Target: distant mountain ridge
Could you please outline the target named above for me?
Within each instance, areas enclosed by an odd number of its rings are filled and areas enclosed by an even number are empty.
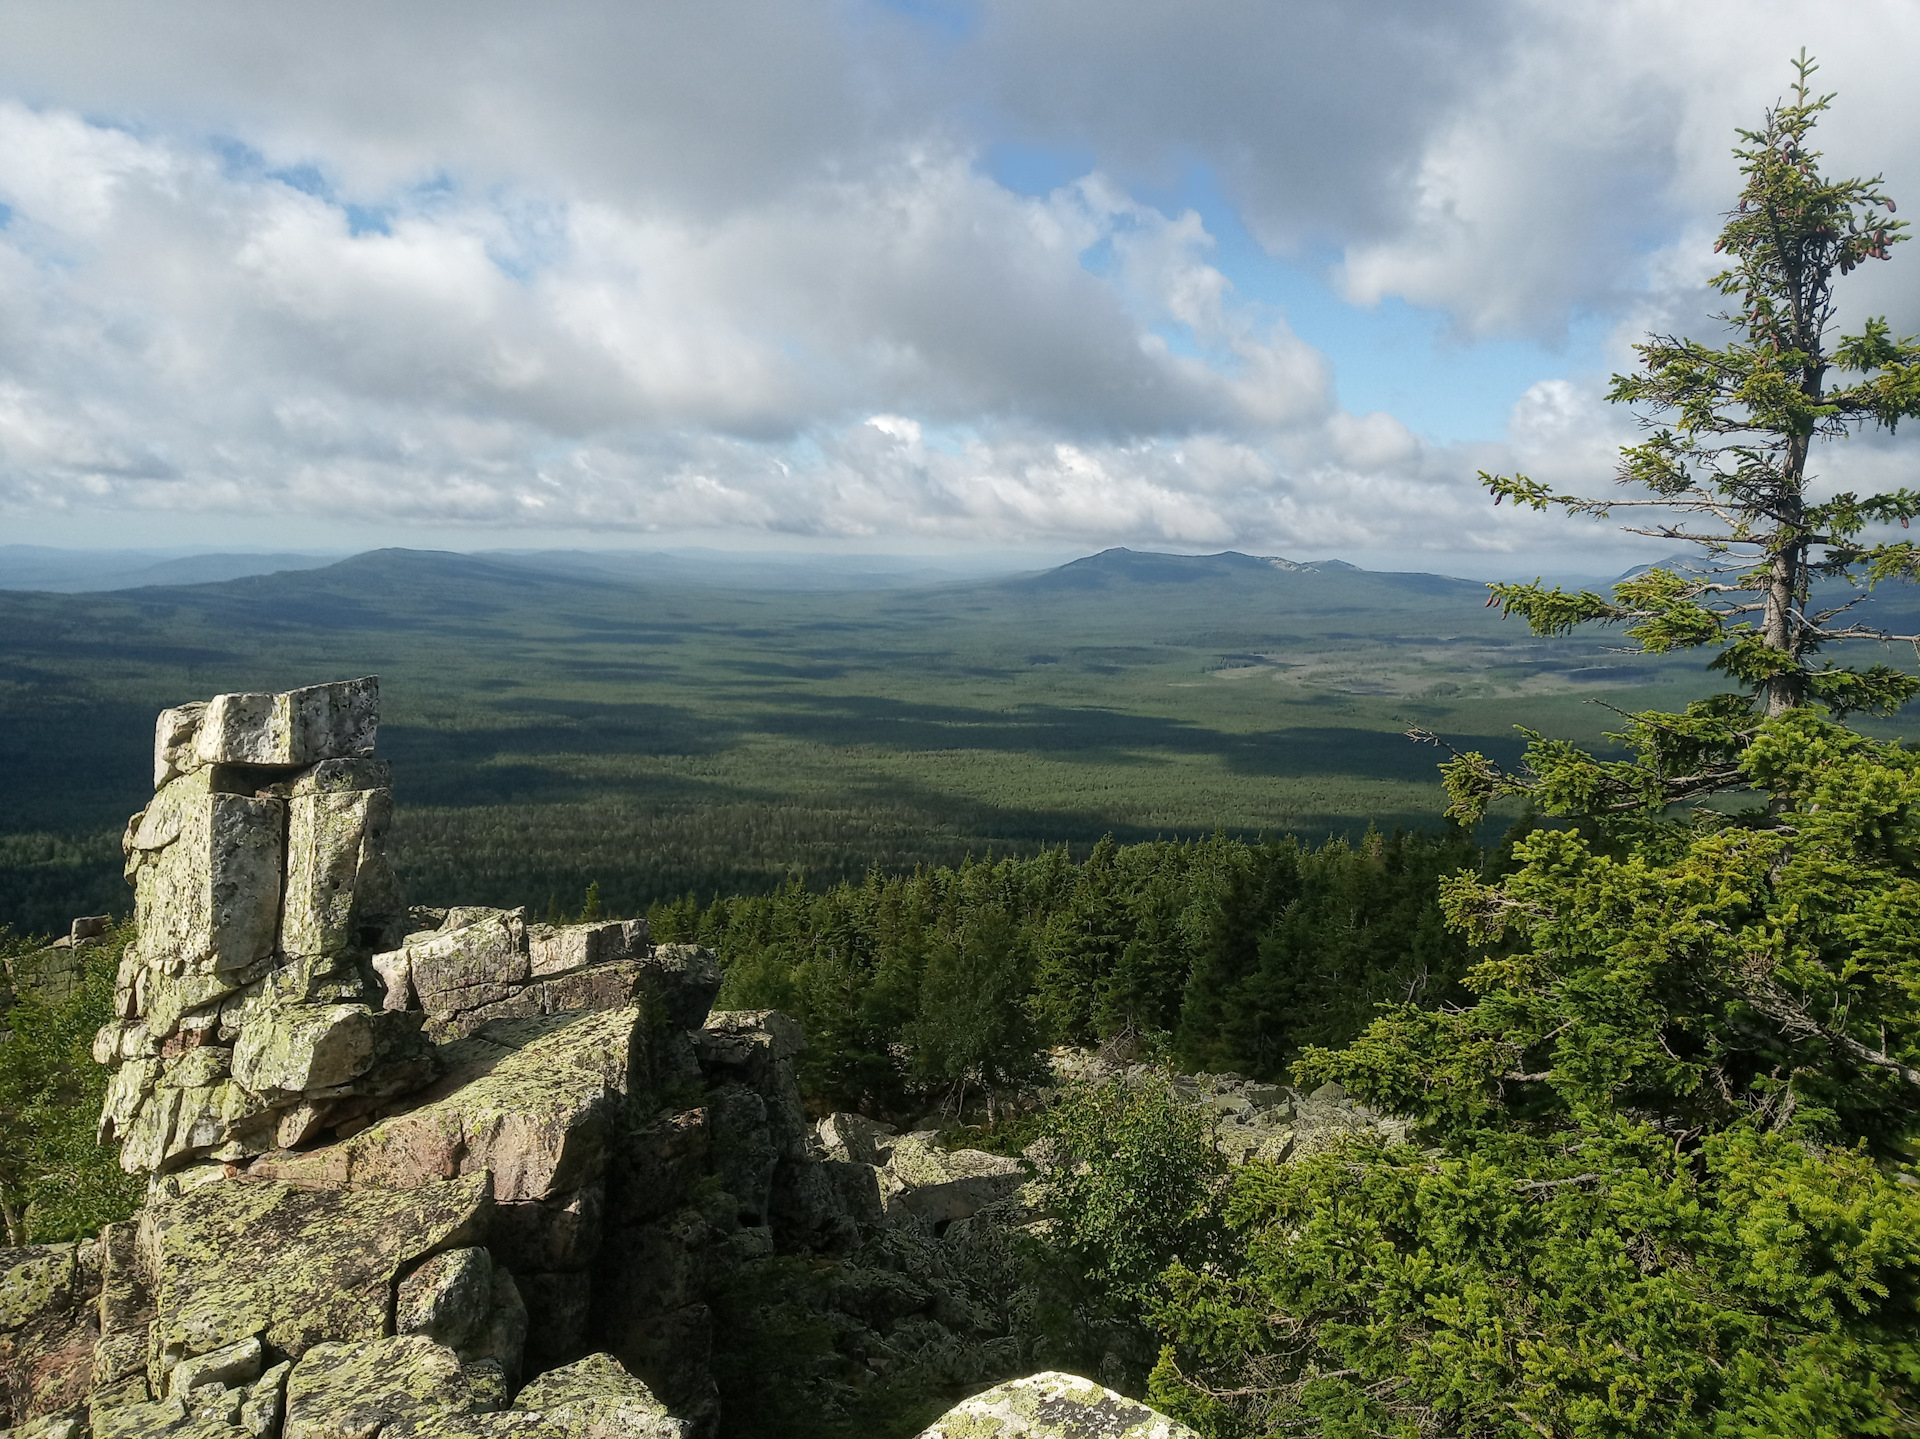
[[[1341,560],[1297,561],[1277,556],[1257,556],[1231,551],[1199,556],[1136,551],[1115,547],[1036,575],[1001,582],[1008,587],[1032,590],[1100,590],[1133,586],[1186,585],[1213,583],[1281,583],[1290,590],[1303,581],[1313,583],[1317,598],[1355,598],[1368,589],[1403,595],[1410,592],[1452,597],[1485,596],[1482,583],[1420,572],[1367,571]]]
[[[721,552],[673,551],[500,550],[469,552],[391,547],[341,557],[306,554],[214,554],[156,559],[150,551],[65,551],[33,546],[0,546],[0,589],[90,593],[257,582],[300,572],[327,589],[329,575],[400,584],[405,573],[433,573],[497,582],[512,578],[630,587],[684,586],[749,591],[835,592],[1002,587],[1044,590],[1100,590],[1114,585],[1129,586],[1270,580],[1283,576],[1384,584],[1398,590],[1444,591],[1477,583],[1431,574],[1369,571],[1336,559],[1304,561],[1226,551],[1204,556],[1113,548],[1048,569],[981,574],[962,562],[944,566],[922,558],[874,556],[826,557],[814,563]]]
[[[72,550],[30,545],[0,545],[0,589],[64,593],[102,592],[152,586],[188,585],[224,581],[248,576],[330,566],[344,557],[339,553],[325,554],[305,552],[173,554],[157,551],[125,550]]]
[[[433,586],[451,581],[484,590],[568,588],[659,589],[694,588],[745,593],[957,593],[1110,596],[1157,590],[1222,588],[1237,595],[1257,592],[1312,609],[1366,608],[1374,602],[1400,606],[1417,597],[1485,605],[1483,582],[1425,572],[1368,570],[1339,559],[1302,560],[1228,550],[1202,556],[1114,547],[1046,569],[982,574],[962,562],[944,566],[927,557],[852,556],[806,559],[715,551],[494,550],[471,552],[391,547],[340,557],[297,552],[159,557],[154,551],[68,551],[35,546],[0,545],[0,589],[63,593],[219,591],[229,600],[249,599],[274,605],[297,595],[347,605],[374,598],[396,599],[424,585],[417,598],[433,608]],[[1617,580],[1571,577],[1561,583],[1604,591]],[[1668,556],[1656,565],[1700,564],[1694,556]],[[1652,566],[1642,564],[1616,578],[1628,578]],[[210,592],[202,598],[216,606],[222,601]]]
[[[823,591],[907,588],[1023,573],[1028,567],[997,558],[851,555],[810,558],[775,552],[764,554],[687,549],[653,551],[496,549],[471,552],[407,549],[408,554],[465,554],[474,560],[537,572],[629,584],[686,584],[747,590]],[[27,545],[0,545],[0,589],[54,593],[98,593],[159,586],[198,585],[269,574],[324,568],[385,551],[180,554],[154,550],[83,550]]]

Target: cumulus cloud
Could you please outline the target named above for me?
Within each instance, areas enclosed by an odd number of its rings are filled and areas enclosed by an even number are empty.
[[[1578,316],[1612,324],[1611,361],[1645,327],[1698,325],[1714,214],[1731,195],[1730,132],[1775,95],[1815,10],[1799,0],[1707,0],[1679,15],[1649,0],[1580,11],[1538,0],[1476,0],[1459,6],[1203,0],[1175,11],[1130,0],[956,0],[931,23],[866,0],[725,0],[703,7],[513,4],[72,6],[17,0],[0,33],[0,512],[41,522],[110,512],[295,517],[350,513],[363,523],[662,535],[691,530],[887,543],[1139,543],[1371,557],[1522,554],[1594,541],[1484,504],[1473,471],[1526,465],[1575,483],[1603,483],[1630,420],[1601,406],[1594,372],[1545,379],[1518,396],[1508,430],[1473,445],[1436,446],[1391,414],[1342,411],[1326,358],[1235,285],[1214,218],[1167,198],[1198,168],[1278,262],[1316,269],[1358,307],[1395,297],[1444,313],[1458,338],[1562,335]],[[1920,124],[1896,73],[1920,20],[1894,0],[1866,0],[1813,41],[1844,94],[1829,147],[1842,167],[1911,166]],[[995,181],[991,147],[1006,139],[1087,157],[1079,175],[1040,196]],[[1920,328],[1920,280],[1872,276],[1865,300]]]

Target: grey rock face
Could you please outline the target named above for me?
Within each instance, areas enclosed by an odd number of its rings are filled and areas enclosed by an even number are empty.
[[[0,1251],[0,1394],[11,1426],[67,1409],[83,1401],[91,1381],[94,1322],[87,1302],[98,1283],[99,1249],[97,1243],[46,1245]]]
[[[518,1383],[528,1326],[528,1312],[510,1273],[496,1265],[486,1248],[472,1247],[444,1252],[432,1257],[401,1282],[397,1292],[395,1322],[397,1333],[421,1335],[455,1352],[464,1367],[488,1361],[498,1366],[509,1389]]]
[[[437,929],[410,932],[401,948],[373,955],[372,964],[385,988],[384,1006],[424,1014],[426,1033],[438,1043],[465,1038],[490,1021],[620,1007],[642,1000],[672,1029],[696,1029],[706,1017],[721,980],[712,952],[692,945],[648,946],[645,920],[562,926],[528,924],[523,911],[463,907],[444,911]]]
[[[463,1366],[454,1352],[420,1335],[406,1334],[356,1343],[329,1343],[313,1346],[294,1367],[288,1381],[283,1439],[369,1439],[405,1423],[484,1413],[504,1406],[504,1396],[489,1374]]]
[[[431,1052],[412,1023],[380,1019],[383,993],[367,959],[404,930],[404,910],[384,851],[392,797],[387,767],[369,758],[377,726],[377,680],[367,678],[275,694],[226,695],[164,712],[156,725],[155,800],[129,824],[124,844],[141,937],[122,959],[113,1020],[95,1039],[95,1059],[118,1066],[101,1118],[102,1142],[121,1141],[121,1163],[131,1170],[168,1171],[203,1160],[242,1161],[279,1143],[290,1111],[303,1138],[327,1126],[344,1099],[386,1095],[432,1078]],[[225,1067],[197,1055],[218,1050]]]
[[[893,1125],[878,1122],[857,1114],[835,1113],[821,1120],[816,1129],[816,1136],[825,1154],[831,1159],[871,1166],[882,1166],[889,1160],[896,1131]]]
[[[630,1374],[610,1355],[594,1354],[535,1378],[516,1397],[514,1409],[538,1412],[573,1439],[684,1439],[693,1429],[686,1421],[674,1418],[644,1383]]]
[[[378,1191],[315,1192],[272,1183],[213,1182],[148,1206],[141,1219],[139,1247],[157,1311],[149,1333],[148,1378],[156,1394],[170,1393],[169,1377],[175,1365],[258,1337],[276,1354],[297,1358],[317,1343],[376,1339],[386,1331],[397,1282],[423,1259],[445,1249],[467,1247],[484,1235],[492,1207],[490,1177],[484,1173],[403,1192]]]
[[[995,1386],[956,1405],[922,1433],[917,1439],[1197,1439],[1192,1430],[1144,1405],[1078,1376],[1055,1372],[1043,1372]]]
[[[378,725],[378,680],[373,676],[286,692],[218,695],[203,707],[187,706],[163,713],[156,735],[156,779],[159,786],[164,763],[175,766],[182,757],[195,765],[226,764],[303,767],[325,760],[363,757],[372,754]]]
[[[647,952],[649,934],[645,919],[554,927],[534,925],[530,937],[530,964],[533,977],[550,977],[593,965],[631,958]]]
[[[264,1365],[264,1352],[259,1336],[249,1336],[232,1344],[201,1355],[183,1359],[174,1366],[168,1377],[169,1394],[174,1397],[183,1397],[206,1385],[216,1385],[226,1388],[250,1384],[260,1376]]]
[[[886,1164],[879,1169],[880,1189],[888,1214],[908,1214],[928,1225],[942,1224],[969,1216],[1018,1192],[1026,1177],[1018,1161],[976,1150],[946,1151],[931,1143],[929,1136],[904,1136],[893,1142]]]

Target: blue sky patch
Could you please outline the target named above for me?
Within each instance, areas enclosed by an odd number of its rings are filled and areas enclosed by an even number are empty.
[[[1032,197],[1042,197],[1089,174],[1096,167],[1093,150],[1034,145],[1011,141],[1000,141],[988,146],[985,155],[985,169],[997,184],[1012,192]]]
[[[974,34],[980,24],[978,7],[974,0],[876,0],[881,8],[915,21],[946,40],[964,40]]]

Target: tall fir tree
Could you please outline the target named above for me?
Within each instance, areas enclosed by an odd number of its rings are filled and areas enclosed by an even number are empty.
[[[1156,1398],[1212,1436],[1311,1431],[1327,1436],[1808,1436],[1913,1433],[1920,1392],[1920,755],[1849,732],[1837,716],[1901,705],[1920,682],[1885,664],[1849,670],[1818,659],[1824,644],[1879,634],[1815,597],[1815,578],[1913,576],[1916,552],[1872,527],[1920,512],[1911,492],[1815,497],[1812,442],[1866,421],[1890,428],[1920,407],[1920,348],[1874,321],[1828,347],[1834,281],[1901,238],[1877,181],[1824,179],[1807,140],[1830,97],[1813,95],[1804,55],[1793,94],[1735,149],[1747,183],[1720,239],[1734,263],[1715,286],[1738,299],[1736,340],[1718,348],[1657,335],[1641,348],[1646,374],[1616,380],[1615,398],[1670,410],[1674,421],[1623,453],[1622,478],[1648,494],[1625,502],[1566,499],[1524,477],[1488,480],[1498,498],[1601,515],[1622,504],[1713,518],[1717,529],[1662,522],[1636,528],[1743,558],[1721,579],[1663,568],[1617,587],[1612,601],[1529,586],[1495,586],[1495,598],[1548,633],[1590,620],[1622,622],[1648,651],[1706,644],[1744,689],[1672,714],[1630,716],[1631,761],[1608,762],[1536,737],[1520,775],[1466,754],[1446,767],[1457,816],[1475,819],[1496,795],[1517,793],[1577,826],[1540,825],[1512,843],[1512,872],[1493,882],[1463,871],[1446,882],[1442,903],[1454,928],[1482,945],[1466,1006],[1389,1009],[1348,1047],[1310,1050],[1295,1068],[1302,1084],[1337,1081],[1365,1102],[1415,1121],[1414,1143],[1360,1137],[1288,1165],[1248,1165],[1225,1192],[1226,1247],[1169,1268]],[[1733,813],[1671,802],[1748,789],[1761,803]],[[1832,388],[1831,368],[1863,378]]]

